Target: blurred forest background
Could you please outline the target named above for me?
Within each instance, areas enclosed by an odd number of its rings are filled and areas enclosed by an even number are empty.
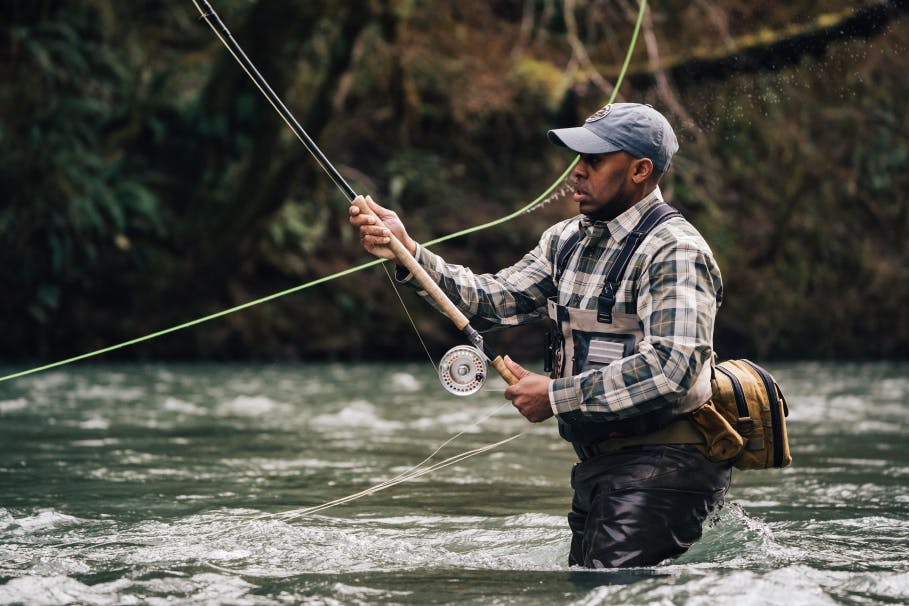
[[[209,30],[190,1],[4,0],[0,3],[0,314],[0,362],[47,363],[191,320],[368,261],[346,219],[347,203]],[[664,194],[706,235],[724,272],[726,295],[715,336],[721,357],[794,358],[909,358],[909,116],[909,1],[798,0],[772,3],[747,0],[673,0],[650,3],[619,100],[652,103],[674,123],[682,145],[663,186]],[[608,100],[632,35],[638,5],[631,0],[212,0],[224,22],[288,107],[355,188],[402,212],[413,235],[422,242],[505,215],[543,193],[573,158],[546,141],[547,129],[576,125]],[[373,268],[121,351],[107,359],[381,359],[422,357],[422,348],[382,268]],[[436,246],[450,260],[487,272],[513,262],[534,245],[544,227],[577,211],[568,197],[500,226]],[[434,356],[462,340],[444,318],[404,291],[415,321]],[[530,363],[542,359],[539,325],[489,335],[494,348]]]

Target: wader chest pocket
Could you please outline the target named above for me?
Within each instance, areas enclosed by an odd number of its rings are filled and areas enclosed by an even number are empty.
[[[617,360],[632,354],[635,347],[635,338],[634,334],[590,333],[575,331],[573,337],[575,348],[575,373],[603,367]]]

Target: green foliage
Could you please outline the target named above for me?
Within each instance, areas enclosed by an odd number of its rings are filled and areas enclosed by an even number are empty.
[[[80,5],[66,12],[50,6],[40,18],[26,18],[8,29],[4,45],[9,51],[3,57],[4,72],[11,84],[0,95],[4,126],[0,134],[0,190],[6,192],[0,223],[0,247],[6,257],[1,276],[11,294],[7,318],[24,308],[35,322],[50,323],[66,301],[66,293],[83,286],[86,279],[107,266],[107,257],[118,254],[132,238],[164,236],[166,229],[157,198],[150,185],[153,174],[134,171],[135,163],[115,142],[126,126],[124,113],[135,85],[133,56],[126,52],[118,53],[104,41],[106,17],[90,5]]]
[[[5,285],[0,310],[9,321],[2,348],[7,358],[49,359],[125,340],[346,268],[366,259],[347,224],[344,201],[187,3],[11,0],[0,7],[0,168],[0,277]],[[705,234],[719,257],[726,280],[726,299],[716,331],[721,353],[731,355],[839,357],[909,355],[909,322],[901,304],[909,298],[909,202],[909,124],[904,110],[907,24],[899,19],[872,40],[846,40],[806,54],[793,47],[785,64],[703,82],[676,68],[668,92],[649,75],[621,88],[623,98],[653,103],[676,124],[683,145],[663,188]],[[546,143],[545,130],[577,123],[603,102],[604,92],[588,79],[592,68],[612,77],[624,57],[634,16],[626,4],[604,0],[576,5],[577,35],[593,64],[579,70],[560,2],[360,2],[223,0],[214,4],[237,39],[317,143],[351,183],[404,214],[415,236],[428,239],[503,215],[540,193],[571,159]],[[257,308],[123,356],[289,357],[422,355],[383,272],[376,271]],[[735,40],[779,40],[811,15],[849,13],[849,3],[800,2],[776,6],[736,0],[726,4],[672,2],[651,7],[654,38],[666,63],[684,65],[686,57],[720,57]],[[554,204],[526,218],[442,248],[460,262],[489,269],[514,260],[531,247],[544,226],[574,212],[571,204]],[[451,344],[442,319],[411,299],[410,308],[431,347]],[[652,67],[642,41],[631,72],[648,75]]]

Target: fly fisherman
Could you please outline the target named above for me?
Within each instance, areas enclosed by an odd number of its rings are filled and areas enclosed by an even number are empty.
[[[703,520],[721,505],[730,481],[731,464],[710,462],[697,447],[704,442],[686,415],[710,398],[712,343],[715,315],[722,298],[722,277],[708,245],[696,229],[663,201],[658,184],[679,144],[667,119],[647,104],[620,103],[604,106],[579,127],[548,131],[549,141],[581,155],[571,175],[580,214],[546,229],[536,247],[515,264],[494,274],[475,275],[466,267],[449,264],[411,239],[397,214],[365,199],[386,227],[352,205],[349,222],[359,228],[364,249],[379,257],[395,258],[388,246],[392,232],[472,322],[482,325],[517,325],[549,316],[552,326],[547,354],[550,377],[528,371],[506,357],[506,365],[519,379],[504,395],[532,423],[556,416],[560,435],[572,444],[579,458],[570,475],[574,496],[568,520],[572,533],[569,564],[590,567],[648,566],[681,554],[701,536]],[[399,274],[399,280],[413,284],[412,276]]]

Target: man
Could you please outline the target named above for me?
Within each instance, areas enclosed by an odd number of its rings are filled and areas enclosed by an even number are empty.
[[[548,131],[550,142],[581,154],[572,176],[580,215],[548,228],[535,248],[514,265],[494,274],[476,275],[466,268],[448,264],[410,238],[396,214],[366,199],[385,227],[352,205],[349,221],[359,228],[364,247],[375,255],[394,258],[387,246],[392,232],[469,318],[482,324],[516,325],[548,315],[553,322],[549,349],[552,377],[531,373],[506,357],[506,365],[520,380],[506,389],[505,396],[532,423],[556,416],[561,436],[572,443],[580,459],[572,471],[573,503],[568,519],[572,534],[569,564],[590,567],[647,566],[682,553],[701,536],[703,520],[721,505],[730,480],[731,464],[711,462],[699,451],[702,439],[686,415],[709,399],[714,318],[722,296],[721,275],[708,245],[694,227],[663,202],[658,184],[679,144],[666,118],[648,105],[621,103],[604,106],[579,127]]]

